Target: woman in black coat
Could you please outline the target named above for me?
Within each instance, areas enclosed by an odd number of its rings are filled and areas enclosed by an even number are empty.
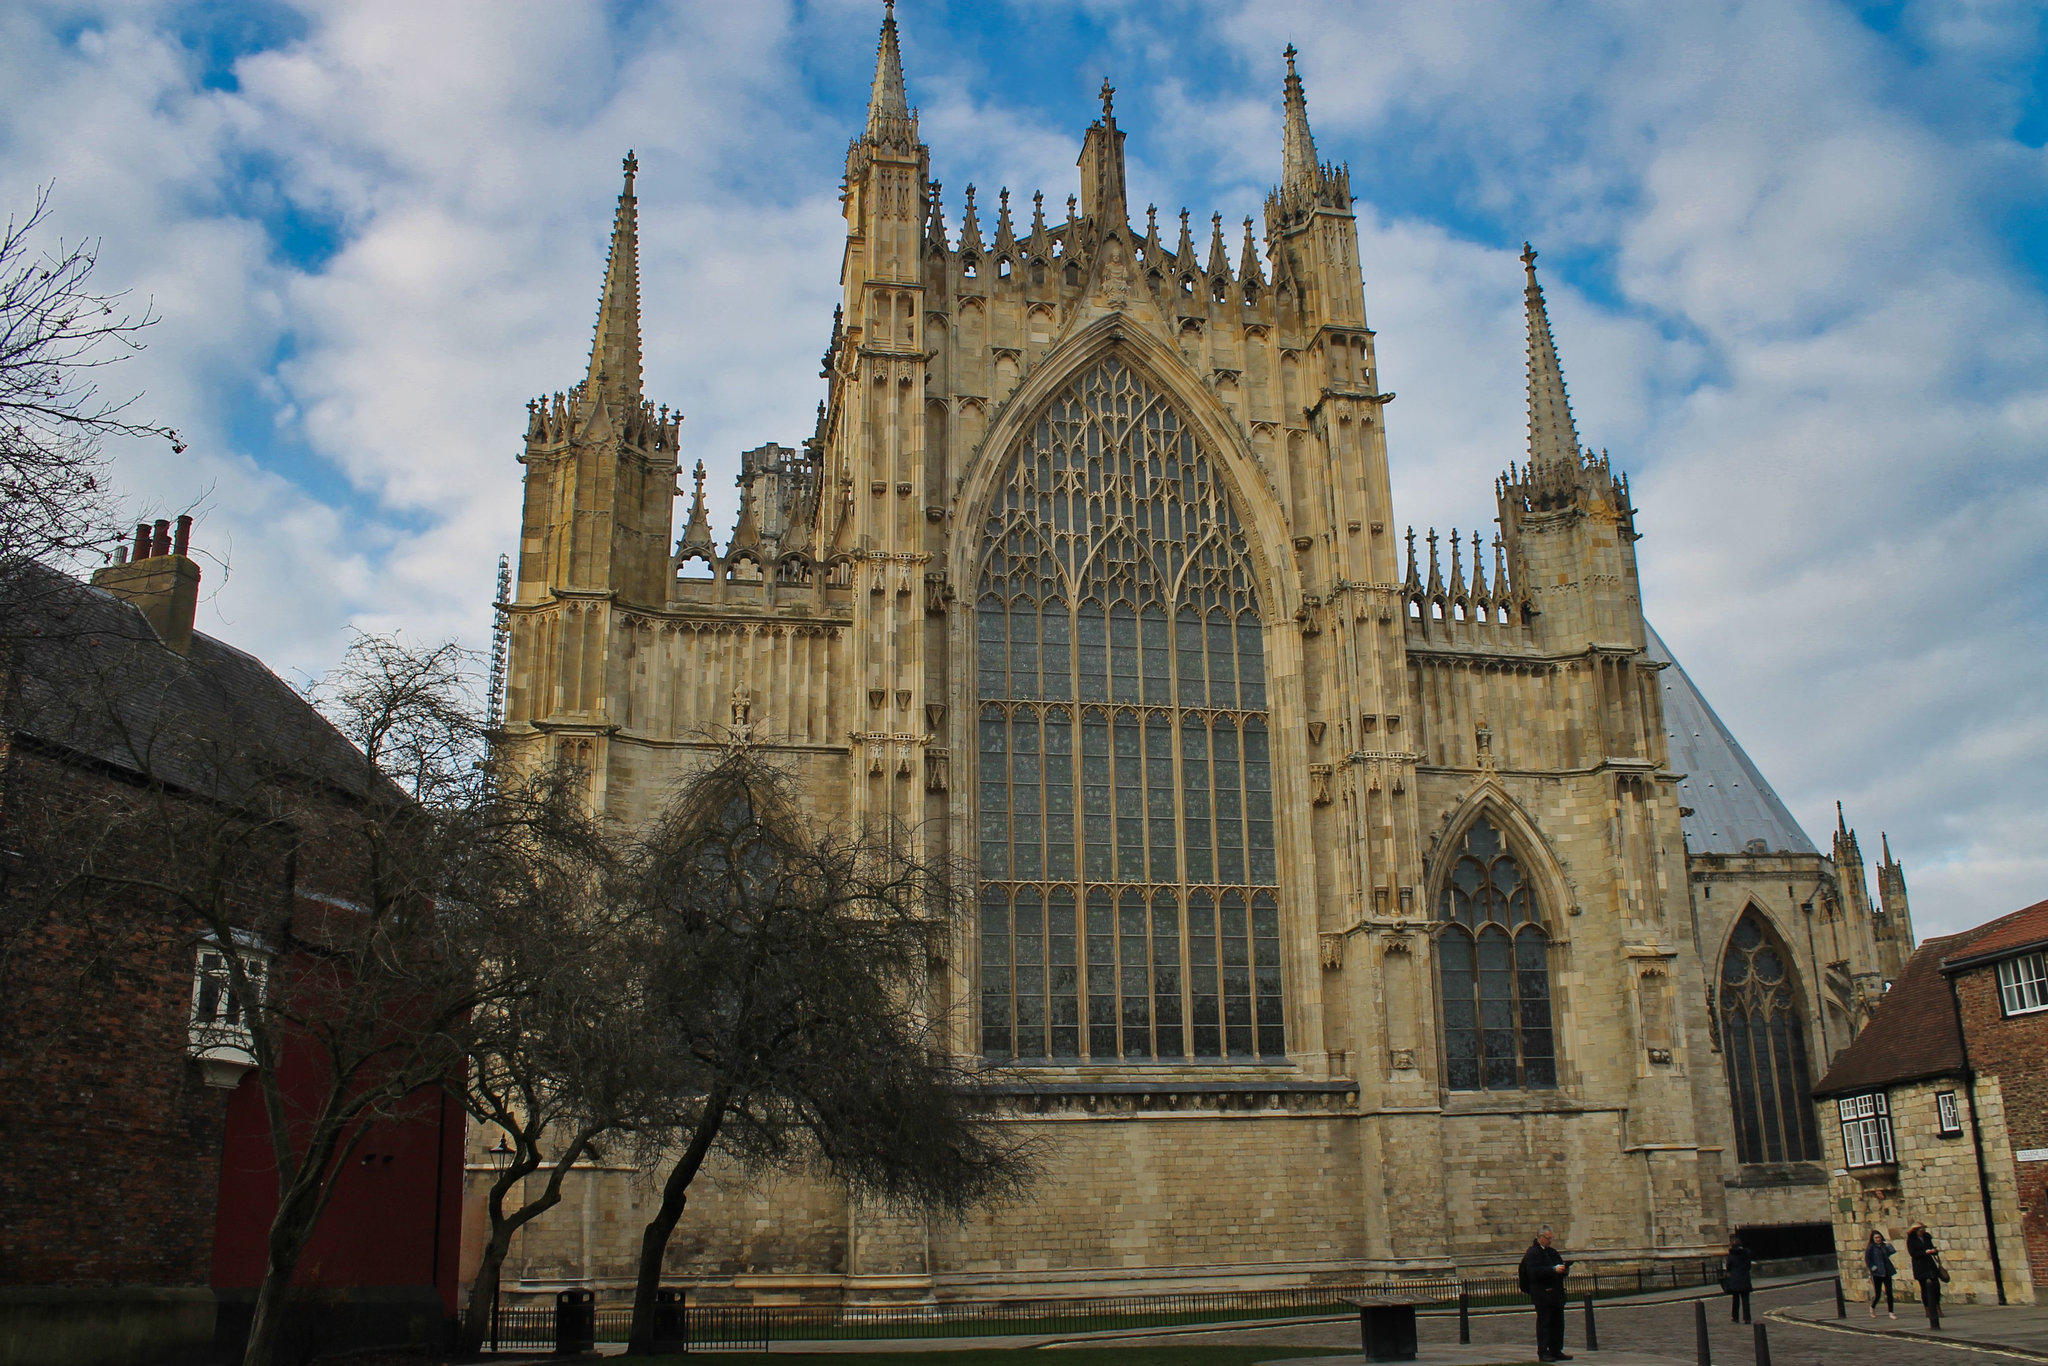
[[[1727,1291],[1731,1299],[1731,1322],[1751,1323],[1752,1266],[1753,1256],[1738,1236],[1732,1236],[1724,1264],[1724,1275]]]
[[[1909,1228],[1906,1238],[1906,1249],[1910,1257],[1912,1273],[1920,1288],[1923,1305],[1931,1328],[1939,1330],[1942,1270],[1934,1242],[1924,1223],[1916,1221]]]

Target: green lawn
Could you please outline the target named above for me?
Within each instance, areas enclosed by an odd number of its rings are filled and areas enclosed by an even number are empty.
[[[1293,1358],[1345,1354],[1345,1349],[1277,1346],[1188,1346],[1036,1349],[1035,1359],[1051,1366],[1251,1366],[1255,1363]],[[655,1366],[708,1366],[712,1363],[778,1364],[782,1366],[1022,1366],[1015,1360],[1022,1349],[931,1351],[810,1354],[785,1351],[769,1354],[721,1352],[634,1359]]]

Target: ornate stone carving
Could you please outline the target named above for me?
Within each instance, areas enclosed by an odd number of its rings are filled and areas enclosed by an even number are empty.
[[[1332,766],[1326,763],[1318,763],[1309,765],[1312,804],[1318,807],[1328,805],[1332,802],[1331,784]]]
[[[1311,745],[1320,746],[1326,731],[1327,723],[1323,721],[1311,721],[1306,724]]]
[[[1338,970],[1343,966],[1345,935],[1336,933],[1327,933],[1319,935],[1320,960],[1322,968],[1326,970]]]
[[[1393,1070],[1400,1071],[1410,1071],[1416,1069],[1415,1052],[1414,1048],[1398,1048],[1390,1050],[1390,1063]]]
[[[925,789],[930,792],[944,792],[949,790],[949,749],[928,746],[924,751]]]

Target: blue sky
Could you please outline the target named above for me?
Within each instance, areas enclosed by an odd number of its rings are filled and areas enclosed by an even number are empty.
[[[1100,80],[1116,83],[1135,203],[1224,215],[1232,246],[1278,172],[1281,46],[1297,43],[1321,153],[1352,166],[1370,317],[1378,331],[1399,520],[1471,530],[1492,520],[1490,477],[1523,451],[1519,245],[1537,243],[1581,434],[1632,474],[1647,612],[1811,832],[1823,840],[1840,797],[1872,850],[1882,828],[1906,862],[1922,932],[1961,927],[2048,895],[2048,64],[2042,5],[1997,3],[1149,3],[901,3],[908,82],[953,222],[971,180],[990,224],[998,186],[1062,212]],[[201,625],[301,677],[331,666],[354,626],[486,642],[494,562],[514,542],[524,401],[580,374],[622,152],[639,151],[649,396],[678,406],[728,521],[738,450],[808,434],[840,258],[837,177],[867,94],[877,3],[282,5],[27,2],[0,10],[0,202],[16,209],[54,181],[56,232],[101,238],[103,282],[153,300],[162,325],[121,377],[191,448],[117,450],[117,474],[138,515],[197,508],[209,575]]]

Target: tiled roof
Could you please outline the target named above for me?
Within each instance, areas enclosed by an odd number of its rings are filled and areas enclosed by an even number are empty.
[[[1813,1092],[1817,1098],[1879,1088],[1964,1070],[1964,1055],[1944,966],[1981,960],[2048,940],[2048,900],[1951,936],[1928,940],[1916,950],[1862,1032],[1837,1059]]]
[[[1951,952],[1947,957],[1951,964],[1961,959],[1979,960],[2012,950],[2031,947],[2048,940],[2048,901],[2043,901],[1990,922],[1973,932],[1974,937],[1965,951]]]
[[[1959,935],[1927,940],[1915,951],[1861,1033],[1836,1059],[1812,1093],[1818,1098],[1876,1089],[1946,1074],[1961,1074],[1965,1057],[1941,961],[1964,950],[1980,931],[1967,931]]]
[[[1686,775],[1679,785],[1680,804],[1692,812],[1680,818],[1689,853],[1734,854],[1749,852],[1752,841],[1761,841],[1764,852],[1818,853],[1817,849],[1654,630],[1646,625],[1648,657],[1668,665],[1660,674],[1672,770]]]
[[[283,772],[360,793],[369,774],[366,760],[308,701],[251,655],[196,631],[184,656],[164,646],[138,608],[113,594],[33,565],[11,588],[5,635],[19,667],[18,684],[5,699],[8,730],[118,769],[151,776],[190,791],[232,802],[253,784]]]

